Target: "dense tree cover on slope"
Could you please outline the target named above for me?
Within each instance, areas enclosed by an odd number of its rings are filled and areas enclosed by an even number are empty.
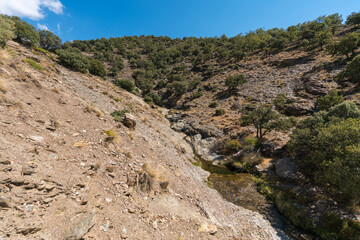
[[[360,200],[360,111],[353,102],[343,102],[331,108],[327,111],[323,111],[316,114],[301,121],[293,132],[289,143],[289,147],[297,159],[304,173],[313,179],[317,183],[322,185],[330,191],[335,191],[339,194],[351,200]]]

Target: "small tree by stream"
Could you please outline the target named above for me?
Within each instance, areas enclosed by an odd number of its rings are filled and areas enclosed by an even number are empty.
[[[256,129],[256,136],[260,141],[263,140],[264,136],[270,132],[274,130],[278,130],[285,131],[291,129],[295,124],[295,118],[287,118],[273,110],[270,106],[265,105],[261,105],[256,108],[251,110],[246,111],[246,112],[241,118],[241,126],[248,126],[253,125]]]

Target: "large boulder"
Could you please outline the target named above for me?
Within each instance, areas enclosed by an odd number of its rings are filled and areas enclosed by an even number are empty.
[[[303,176],[299,171],[298,167],[296,163],[295,159],[291,158],[284,158],[277,160],[275,164],[275,171],[278,176],[285,179],[298,180],[302,178]]]
[[[306,102],[291,102],[293,103],[289,103],[285,104],[284,108],[285,114],[293,116],[300,116],[309,114],[313,113],[314,106],[312,103]]]
[[[198,134],[200,134],[202,138],[219,137],[223,136],[223,131],[211,124],[205,124],[196,119],[197,120],[182,120],[172,124],[171,128],[176,131],[183,132],[189,136],[194,136]]]

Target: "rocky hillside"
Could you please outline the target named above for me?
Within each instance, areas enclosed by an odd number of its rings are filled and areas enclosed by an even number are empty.
[[[277,239],[282,236],[259,214],[227,202],[214,190],[207,186],[207,173],[192,164],[194,153],[182,134],[173,131],[165,117],[167,110],[148,106],[141,98],[115,87],[102,79],[89,75],[71,71],[57,64],[55,56],[26,48],[10,40],[6,49],[0,51],[0,239],[7,239]],[[128,109],[123,124],[115,121],[111,113]]]

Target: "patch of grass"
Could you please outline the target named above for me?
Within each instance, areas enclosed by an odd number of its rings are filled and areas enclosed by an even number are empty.
[[[34,46],[33,49],[36,51],[41,52],[48,56],[49,58],[54,59],[54,56],[48,51],[39,47]]]
[[[34,68],[40,71],[44,70],[44,69],[41,65],[34,61],[30,59],[26,58],[24,59],[23,60],[23,61],[29,64]]]

